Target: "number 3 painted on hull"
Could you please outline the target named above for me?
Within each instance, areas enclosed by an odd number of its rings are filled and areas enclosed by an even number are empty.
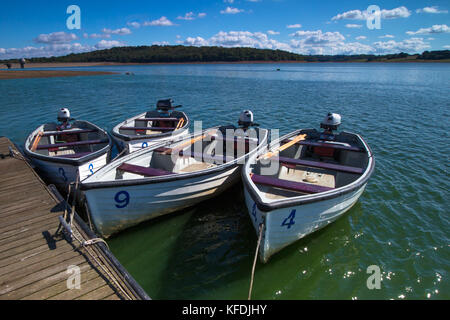
[[[293,224],[294,226],[295,222],[294,220],[296,215],[296,210],[292,210],[291,214],[284,220],[281,226],[283,226],[281,227],[287,226],[287,229],[290,229]]]

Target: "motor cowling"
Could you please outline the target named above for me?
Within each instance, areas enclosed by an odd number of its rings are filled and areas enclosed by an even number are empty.
[[[58,118],[57,116],[58,121],[62,122],[66,122],[70,120],[71,115],[69,109],[67,108],[61,108],[58,112]]]
[[[238,123],[239,125],[245,128],[247,128],[253,125],[257,125],[254,122],[254,116],[252,111],[248,110],[244,110],[240,115]]]
[[[341,115],[334,113],[328,113],[328,114],[325,118],[321,123],[321,128],[326,129],[324,130],[330,131],[337,130],[338,128],[341,124],[341,119],[342,121]]]

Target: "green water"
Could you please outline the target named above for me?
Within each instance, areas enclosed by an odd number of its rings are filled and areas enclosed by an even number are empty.
[[[53,120],[59,107],[68,106],[75,117],[89,120],[110,130],[119,121],[141,112],[161,98],[173,97],[194,120],[203,120],[204,128],[235,121],[242,110],[251,108],[262,127],[277,128],[284,134],[299,128],[318,127],[319,122],[330,111],[343,115],[343,130],[360,133],[370,145],[376,157],[376,170],[359,202],[340,220],[280,252],[265,265],[257,263],[253,294],[254,299],[444,299],[450,298],[449,274],[450,252],[449,230],[449,161],[448,128],[450,104],[450,64],[400,64],[198,65],[91,68],[110,71],[133,72],[135,76],[116,75],[112,76],[11,80],[0,82],[0,135],[8,136],[21,145],[28,134],[41,123]],[[246,299],[257,238],[244,205],[242,187],[238,185],[225,194],[188,210],[150,222],[124,232],[108,241],[112,251],[153,299]],[[367,267],[378,265],[382,273],[381,290],[367,289]]]

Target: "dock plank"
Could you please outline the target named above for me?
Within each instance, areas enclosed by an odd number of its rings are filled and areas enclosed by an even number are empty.
[[[75,221],[72,227],[78,239],[71,243],[59,235],[55,235],[59,225],[58,217],[64,213],[64,199],[50,190],[27,162],[16,157],[8,157],[0,160],[0,300],[11,300],[26,299],[31,300],[54,299],[98,299],[119,300],[127,298],[136,299],[150,299],[105,247],[100,244],[85,247],[80,244],[95,237],[87,228],[82,220],[75,214]],[[80,270],[81,289],[70,290],[66,284],[69,277],[68,268],[71,266],[78,266]],[[7,138],[0,138],[0,153],[7,155],[10,147],[18,151]]]

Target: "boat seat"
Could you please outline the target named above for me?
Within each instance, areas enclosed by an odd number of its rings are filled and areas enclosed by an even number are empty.
[[[213,161],[225,163],[234,160],[234,157],[225,156],[216,156],[206,155],[202,153],[191,152],[189,151],[183,151],[183,150],[179,152],[179,156],[184,157],[189,157],[197,159],[202,159],[202,161],[208,160]],[[164,147],[161,147],[154,150],[155,152],[162,153],[169,155],[173,154],[173,149]]]
[[[283,164],[296,165],[304,166],[309,167],[327,169],[342,172],[350,173],[355,174],[362,174],[364,171],[364,169],[356,167],[346,166],[337,164],[322,162],[306,160],[288,158],[284,157],[274,157],[273,160],[278,161]]]
[[[351,146],[346,146],[338,144],[329,143],[317,142],[307,140],[301,141],[300,141],[296,143],[300,145],[309,146],[323,148],[333,149],[337,150],[341,150],[357,152],[363,152],[366,150],[357,147]],[[284,143],[288,143],[292,140],[288,139],[283,141],[283,145]]]
[[[258,139],[247,137],[234,137],[234,139],[231,139],[227,137],[225,137],[211,136],[211,141],[215,141],[216,140],[218,141],[233,142],[237,143],[242,141],[243,139],[247,145],[250,141],[258,143],[259,141]]]
[[[38,150],[51,149],[55,149],[63,147],[72,147],[79,146],[92,145],[108,143],[110,141],[105,139],[106,140],[92,140],[82,141],[63,143],[55,144],[38,146],[37,149]]]
[[[91,129],[83,129],[81,130],[74,130],[60,131],[44,132],[44,134],[42,134],[42,137],[56,136],[63,135],[74,135],[84,133],[91,133],[96,132],[99,130]]]
[[[175,127],[120,127],[120,130],[125,130],[142,131],[148,131],[146,130],[155,131],[174,131],[175,129]]]
[[[125,163],[123,163],[115,170],[119,171],[131,173],[144,176],[147,177],[152,177],[169,175],[174,174],[173,172],[165,171],[165,170],[148,167],[139,166]]]
[[[154,117],[156,118],[145,118],[137,119],[135,120],[142,121],[179,121],[179,119],[177,118],[158,118]]]
[[[72,159],[75,159],[84,157],[92,153],[90,152],[79,152],[81,153],[67,154],[57,154],[53,156],[56,157]]]
[[[310,194],[314,194],[334,190],[334,188],[327,187],[310,184],[299,182],[280,179],[267,176],[255,175],[257,174],[252,174],[251,177],[252,181],[256,184],[264,185],[277,188],[298,192]]]

